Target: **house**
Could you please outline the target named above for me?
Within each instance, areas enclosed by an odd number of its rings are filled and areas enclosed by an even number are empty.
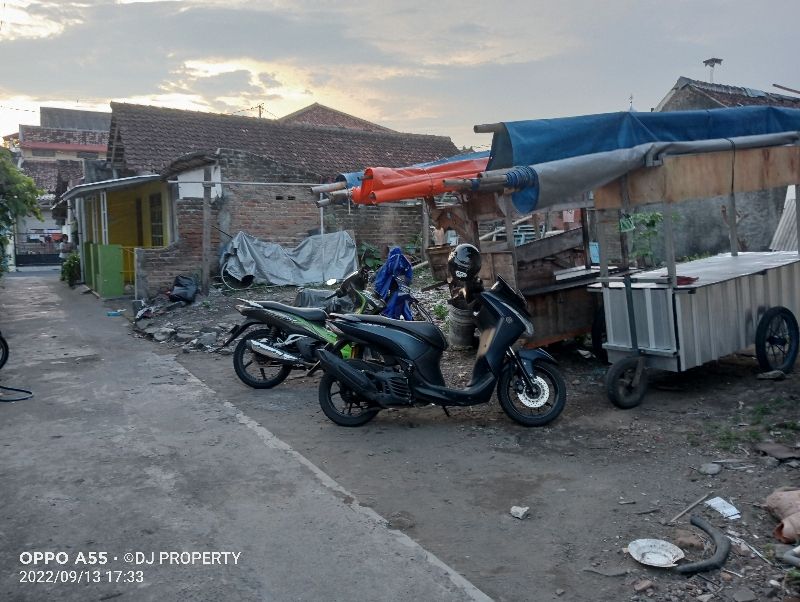
[[[125,285],[134,285],[136,297],[148,297],[169,287],[177,274],[201,272],[202,178],[207,167],[215,184],[212,191],[212,244],[215,251],[240,229],[282,245],[293,245],[321,227],[327,230],[344,228],[355,231],[357,239],[385,244],[406,236],[407,241],[421,231],[421,208],[405,207],[380,212],[343,207],[328,212],[322,225],[310,186],[332,180],[338,173],[352,171],[374,164],[400,166],[437,159],[455,154],[456,148],[448,137],[399,133],[317,104],[280,119],[263,119],[118,103],[113,103],[106,160],[109,177],[74,187],[62,197],[74,203],[81,235],[84,276],[88,285],[106,297],[122,295]]]
[[[672,88],[657,105],[655,111],[703,110],[755,105],[766,105],[800,109],[800,96],[790,96],[745,87],[706,82],[680,77]],[[705,201],[691,201],[682,204],[678,216],[678,226],[675,230],[676,256],[682,257],[711,254],[730,250],[728,219],[728,197],[718,197],[717,210],[709,213],[709,204]],[[737,232],[739,251],[763,251],[768,249],[779,222],[787,193],[786,187],[736,195]],[[666,207],[654,205],[651,210],[664,212]],[[663,250],[657,249],[655,254],[663,256]]]
[[[62,232],[68,233],[67,216],[63,207],[53,208],[54,203],[62,193],[82,179],[85,160],[97,159],[106,153],[110,113],[40,107],[40,126],[20,125],[17,133],[4,136],[4,140],[14,154],[18,168],[32,179],[44,193],[38,200],[44,221],[31,217],[20,218],[17,223],[14,241],[14,252],[7,255],[14,258],[15,266],[38,264],[54,264],[58,262],[56,243]]]

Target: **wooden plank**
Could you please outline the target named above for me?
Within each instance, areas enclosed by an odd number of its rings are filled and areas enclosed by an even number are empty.
[[[662,202],[675,203],[687,200],[729,195],[733,192],[749,192],[768,189],[793,184],[800,178],[800,146],[780,146],[686,155],[666,156],[661,166],[638,169],[628,174],[628,190],[631,206]],[[602,209],[620,208],[623,203],[619,180],[617,180],[595,190],[595,207]]]
[[[552,255],[557,255],[569,249],[577,247],[582,247],[583,241],[583,237],[582,228],[576,228],[559,234],[535,240],[520,246],[516,248],[517,260],[521,262],[530,261]]]
[[[507,251],[493,252],[488,252],[481,250],[482,264],[479,275],[486,285],[491,286],[495,281],[498,275],[504,278],[512,287],[516,287],[516,268],[513,257],[513,254]]]

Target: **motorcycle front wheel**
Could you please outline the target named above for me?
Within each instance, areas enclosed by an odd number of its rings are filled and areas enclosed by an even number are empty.
[[[277,362],[254,352],[247,346],[247,342],[252,339],[267,339],[273,341],[277,338],[283,338],[280,332],[276,332],[276,329],[259,329],[248,333],[238,342],[233,355],[233,363],[236,374],[244,384],[257,389],[267,389],[272,388],[284,381],[291,371],[291,367]]]
[[[533,382],[533,390],[527,386],[520,369],[515,363],[508,363],[502,373],[498,386],[498,396],[502,409],[513,420],[527,427],[543,426],[554,420],[563,411],[566,400],[566,387],[563,377],[555,366],[547,363],[535,363]]]
[[[374,418],[379,411],[366,400],[362,399],[354,392],[340,383],[333,375],[325,373],[321,380],[319,387],[319,403],[324,414],[332,421],[340,426],[353,427],[362,426]]]
[[[8,358],[9,354],[9,348],[7,343],[5,339],[0,334],[0,369],[4,366]]]

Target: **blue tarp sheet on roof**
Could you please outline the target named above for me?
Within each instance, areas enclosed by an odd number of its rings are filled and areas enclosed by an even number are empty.
[[[697,111],[660,112],[624,112],[504,123],[506,132],[494,135],[490,160],[486,170],[542,163],[601,152],[627,148],[650,142],[680,142],[731,138],[800,130],[800,109],[754,106],[746,107]]]
[[[626,112],[529,121],[505,122],[503,131],[494,134],[491,155],[487,171],[517,167],[509,177],[509,187],[519,189],[512,195],[518,211],[527,212],[595,188],[645,164],[645,157],[654,153],[710,151],[732,146],[748,139],[771,136],[776,139],[765,144],[796,144],[796,137],[780,137],[785,133],[800,133],[800,109],[761,106],[710,110],[655,113]],[[511,187],[512,180],[519,184]]]

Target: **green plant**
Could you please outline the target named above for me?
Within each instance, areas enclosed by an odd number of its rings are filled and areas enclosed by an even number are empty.
[[[37,202],[38,197],[45,192],[36,188],[34,181],[16,168],[12,155],[8,150],[0,148],[0,275],[5,269],[6,264],[5,249],[10,241],[9,237],[16,227],[16,222],[19,217],[31,215],[42,221],[42,215]]]
[[[448,314],[448,310],[447,306],[445,302],[439,301],[433,306],[433,310],[434,316],[438,319],[442,321],[446,320]]]
[[[358,248],[358,252],[361,259],[360,260],[361,265],[365,265],[374,270],[382,264],[382,260],[379,249],[373,245],[367,242],[362,242]]]
[[[628,231],[632,232],[632,245],[631,252],[633,257],[647,264],[653,265],[654,257],[653,243],[658,233],[658,227],[663,220],[663,213],[654,211],[652,212],[641,212],[628,216],[628,220],[627,225],[623,225],[621,219],[621,227]]]
[[[73,251],[64,261],[61,267],[61,280],[67,282],[70,287],[74,286],[80,278],[80,259],[78,253]]]

